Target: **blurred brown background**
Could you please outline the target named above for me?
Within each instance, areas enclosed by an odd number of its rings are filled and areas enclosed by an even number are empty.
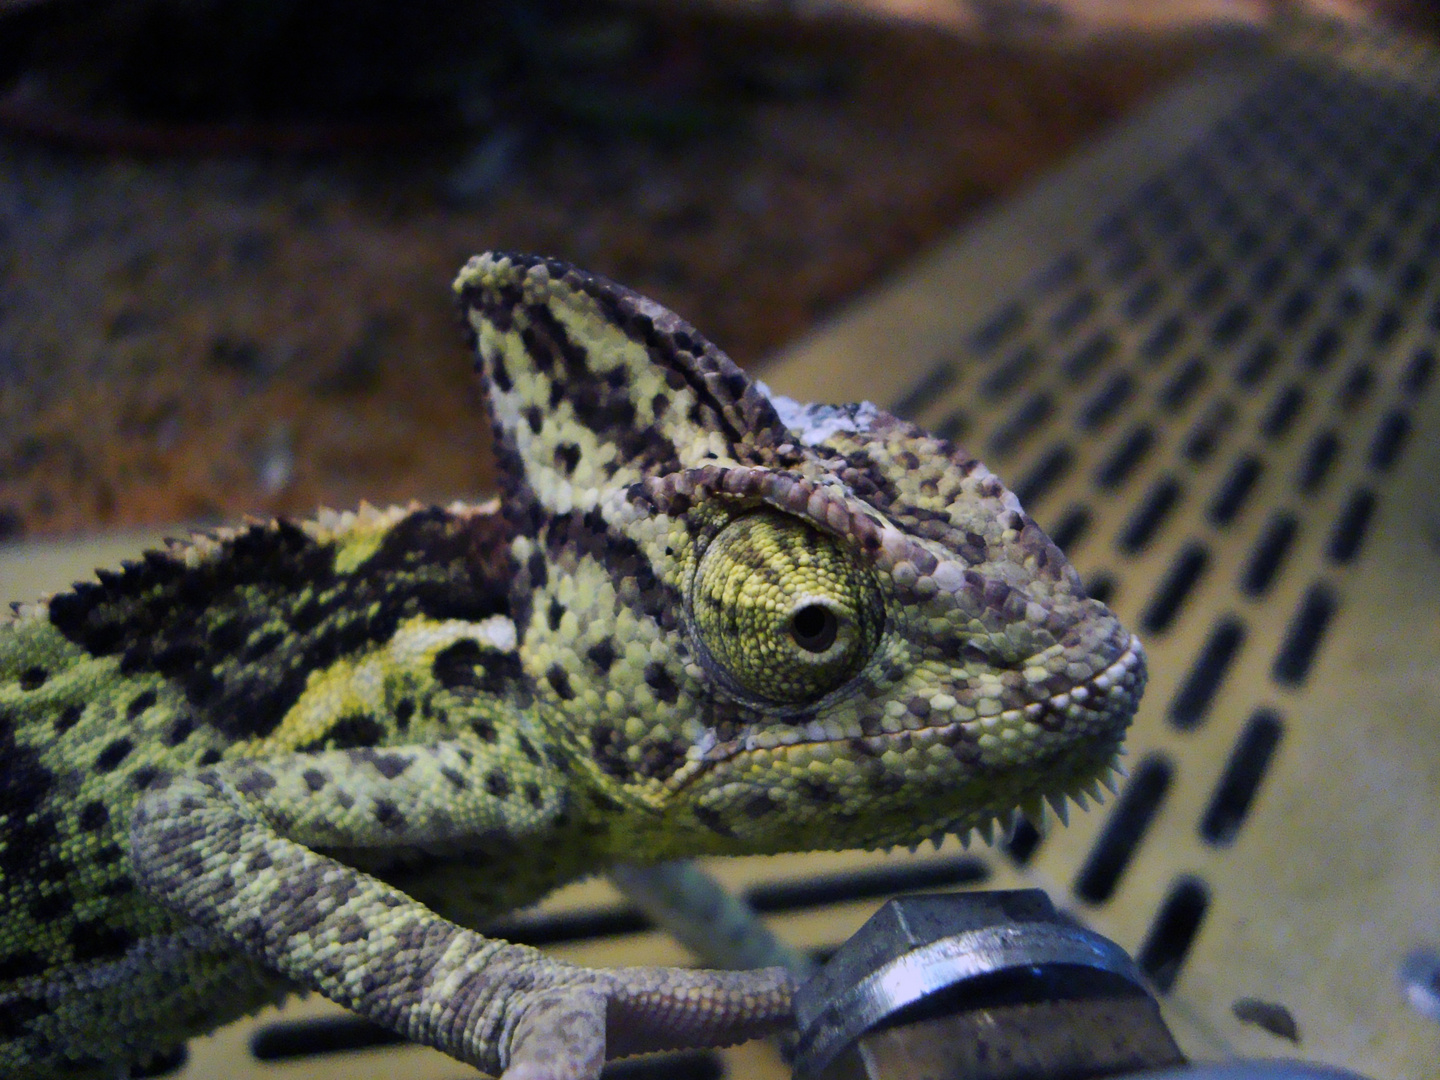
[[[1227,38],[1285,16],[1292,5],[1197,3],[1125,5],[1019,3],[693,4],[599,5],[547,0],[435,5],[287,0],[0,0],[0,539],[94,528],[312,511],[315,506],[461,497],[489,486],[488,440],[447,286],[466,256],[490,247],[546,252],[610,276],[673,307],[744,364],[753,364],[1073,148]],[[1424,23],[1425,10],[1386,10]]]

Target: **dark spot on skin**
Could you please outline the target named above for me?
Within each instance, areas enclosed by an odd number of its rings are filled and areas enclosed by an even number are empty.
[[[106,925],[101,919],[78,922],[72,929],[69,938],[76,962],[100,960],[111,960],[120,958],[134,942],[133,936],[126,930]]]
[[[415,712],[415,704],[412,698],[404,697],[395,704],[394,713],[397,729],[402,733],[408,730],[409,724]]]
[[[573,475],[582,455],[580,447],[571,443],[560,443],[555,450],[555,465],[567,477]]]
[[[378,799],[375,803],[373,814],[377,823],[384,827],[397,830],[405,826],[405,818],[395,803],[387,799]]]
[[[273,864],[273,860],[268,852],[260,850],[252,853],[245,866],[246,871],[252,874],[262,872],[270,868]]]
[[[120,846],[112,843],[102,846],[95,854],[95,862],[100,866],[112,865],[122,860],[124,853]]]
[[[62,734],[75,726],[83,715],[83,707],[78,704],[71,704],[64,707],[56,718],[54,724],[55,734]]]
[[[530,405],[525,410],[525,418],[532,433],[537,435],[542,431],[544,420],[544,414],[541,408],[537,405]]]
[[[833,787],[823,781],[810,777],[803,777],[798,782],[799,789],[806,798],[818,804],[828,804],[834,802],[838,796]]]
[[[334,723],[325,734],[296,748],[301,752],[313,752],[325,749],[348,749],[374,747],[385,736],[385,728],[379,721],[369,715],[358,714],[342,718]]]
[[[219,763],[222,759],[222,753],[218,749],[212,748],[205,751],[199,759],[198,764],[203,767],[213,765]]]
[[[170,747],[176,747],[185,742],[196,729],[196,721],[190,715],[181,715],[174,720],[166,731],[164,738],[165,744]]]
[[[317,769],[312,768],[304,771],[302,775],[309,791],[313,793],[321,791],[329,780],[326,774]]]
[[[591,736],[592,756],[603,772],[620,780],[628,780],[634,769],[626,756],[627,743],[622,733],[617,729],[607,724],[598,724],[592,730]]]
[[[148,790],[163,775],[161,770],[157,767],[152,765],[144,765],[134,771],[130,781],[133,788],[140,791]]]
[[[597,668],[602,675],[607,674],[617,658],[616,650],[611,640],[607,638],[591,646],[587,651],[586,656]]]
[[[501,770],[497,768],[492,770],[486,775],[485,784],[488,793],[497,798],[502,799],[508,797],[511,792],[511,786],[509,780]]]
[[[543,800],[542,793],[537,783],[530,782],[525,785],[524,791],[527,799],[534,808],[538,809],[542,806]]]
[[[542,589],[548,584],[548,565],[545,555],[541,552],[537,551],[532,553],[527,562],[527,570],[530,580],[531,591]]]
[[[48,671],[43,667],[36,665],[23,669],[19,676],[19,686],[22,691],[32,691],[42,687],[49,677]]]
[[[552,597],[547,612],[547,625],[552,632],[558,632],[565,610],[564,606],[556,599]]]
[[[650,662],[645,667],[643,676],[646,684],[650,687],[658,701],[672,705],[679,698],[679,689],[673,678],[665,666],[657,662]]]
[[[522,734],[517,737],[517,743],[521,751],[532,764],[539,765],[542,763],[542,757],[529,738]]]
[[[133,892],[135,888],[133,880],[127,876],[109,881],[101,890],[102,894],[109,897],[120,897],[128,895]]]
[[[133,749],[133,741],[128,737],[121,737],[108,744],[95,759],[94,767],[97,772],[108,773],[112,771],[123,762]]]
[[[545,757],[554,768],[562,775],[568,775],[571,767],[569,759],[564,754],[559,747],[548,744],[545,748]]]
[[[155,705],[157,698],[156,692],[151,688],[139,694],[130,702],[126,712],[127,719],[134,720],[147,710]]]
[[[721,836],[734,837],[733,829],[725,822],[722,813],[712,808],[703,806],[695,807],[695,815],[702,825]]]
[[[469,726],[472,732],[483,741],[487,743],[496,742],[497,732],[492,722],[483,718],[477,718],[470,721]]]
[[[616,813],[622,809],[621,804],[614,798],[602,792],[594,792],[591,798],[593,803],[597,809],[605,813]]]
[[[747,816],[753,818],[761,818],[778,810],[781,806],[768,793],[760,791],[749,797],[742,806],[742,812]]]
[[[376,770],[387,780],[392,780],[403,774],[409,767],[411,763],[410,759],[400,754],[374,754],[369,760]]]
[[[573,700],[576,696],[571,686],[568,674],[559,664],[554,664],[547,673],[547,679],[558,697],[563,701]]]
[[[277,787],[277,780],[267,771],[260,768],[252,768],[239,777],[236,783],[236,788],[240,793],[250,795],[260,795]]]
[[[70,894],[62,890],[43,895],[29,904],[28,911],[32,919],[39,923],[47,923],[61,918],[70,913],[73,908],[74,900]]]
[[[0,1040],[18,1040],[25,1036],[31,1023],[35,1020],[50,1014],[51,1009],[44,997],[15,994],[6,998],[5,1010],[0,1010]],[[44,974],[48,965],[39,954],[29,950],[0,955],[0,983],[27,978]]]
[[[86,803],[80,810],[78,821],[81,830],[87,832],[93,832],[108,825],[110,818],[108,809],[104,803],[97,800]]]
[[[459,772],[448,766],[442,766],[440,769],[441,775],[458,791],[463,791],[468,787],[468,783],[465,777]]]

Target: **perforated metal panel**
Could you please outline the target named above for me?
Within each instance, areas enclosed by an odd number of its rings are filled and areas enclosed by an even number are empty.
[[[790,941],[821,949],[845,939],[885,897],[901,890],[1036,884],[1134,953],[1165,996],[1166,1014],[1188,1054],[1295,1056],[1350,1066],[1383,1079],[1440,1077],[1440,1024],[1406,1001],[1440,993],[1440,867],[1440,390],[1440,59],[1420,47],[1383,39],[1312,35],[1202,71],[1097,148],[766,369],[771,385],[806,400],[876,399],[962,442],[1010,482],[1088,580],[1147,640],[1153,682],[1131,738],[1130,775],[1120,798],[1043,836],[1025,826],[1002,852],[821,856],[714,863],[716,874],[751,897]],[[459,1078],[465,1068],[419,1047],[321,1052],[371,1037],[323,1001],[310,1000],[195,1042],[182,1076]],[[585,963],[686,962],[683,953],[626,911],[605,884],[571,887],[508,929]],[[778,1057],[764,1045],[654,1065],[621,1065],[617,1077],[784,1077]],[[34,588],[68,581],[68,567]]]

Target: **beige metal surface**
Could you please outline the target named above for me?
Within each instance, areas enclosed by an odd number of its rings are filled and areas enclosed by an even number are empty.
[[[1408,45],[1307,40],[1282,54],[1245,56],[1196,76],[1098,148],[775,362],[764,374],[775,389],[816,400],[875,399],[954,435],[1021,491],[1036,519],[1061,535],[1081,571],[1143,635],[1151,652],[1152,684],[1131,740],[1131,777],[1121,798],[1039,838],[1024,832],[1009,853],[853,854],[724,862],[714,870],[736,888],[766,887],[776,929],[802,946],[833,946],[854,931],[886,894],[914,886],[1036,884],[1134,953],[1164,988],[1167,1020],[1192,1056],[1293,1056],[1348,1066],[1383,1080],[1440,1078],[1440,1024],[1407,1005],[1399,975],[1407,954],[1440,948],[1440,374],[1440,172],[1440,102],[1433,96],[1440,59]],[[463,1077],[465,1067],[413,1046],[256,1062],[250,1035],[278,1019],[270,1014],[195,1043],[182,1077]],[[557,944],[556,953],[589,963],[684,962],[677,946],[643,931]],[[64,583],[114,553],[75,552],[72,564],[46,568],[17,551],[0,551],[0,595],[26,596]],[[637,1075],[783,1077],[777,1056],[761,1046]],[[585,883],[553,897],[536,918],[616,908],[607,885]],[[338,1011],[316,999],[289,1006],[285,1021]],[[1185,566],[1198,570],[1163,612],[1158,599]],[[1255,1020],[1291,1016],[1299,1045]],[[776,894],[773,885],[820,880],[812,896]],[[1312,616],[1313,649],[1295,644],[1306,603]]]

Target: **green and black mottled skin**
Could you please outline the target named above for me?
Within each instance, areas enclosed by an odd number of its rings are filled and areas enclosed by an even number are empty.
[[[455,284],[477,351],[506,478],[500,502],[321,515],[315,522],[257,524],[172,546],[16,613],[0,630],[0,1072],[11,1078],[109,1074],[302,985],[509,1080],[593,1078],[607,1055],[744,1039],[788,1022],[790,985],[783,971],[584,970],[481,935],[474,928],[574,877],[618,863],[712,854],[881,846],[979,829],[1016,808],[1089,790],[1110,768],[1145,681],[1142,651],[991,474],[956,447],[869,406],[803,406],[771,395],[673,314],[619,287],[556,262],[491,254],[471,261]]]

